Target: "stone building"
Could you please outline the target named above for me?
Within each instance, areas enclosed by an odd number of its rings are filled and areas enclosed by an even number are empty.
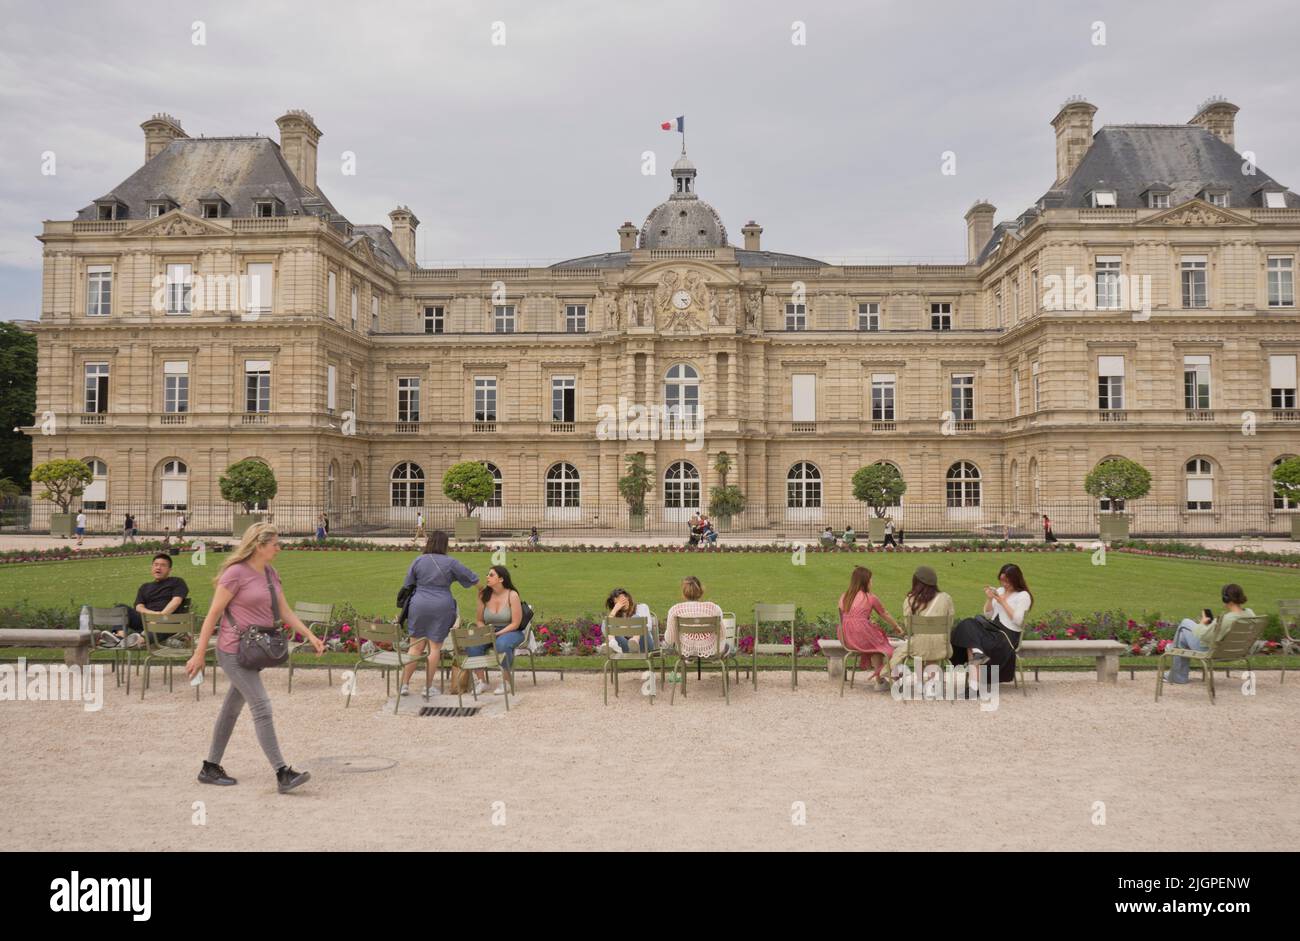
[[[735,245],[717,212],[696,193],[697,170],[684,153],[671,170],[672,192],[641,224],[618,227],[618,249],[537,268],[426,268],[416,263],[416,213],[399,205],[386,226],[354,224],[334,207],[317,183],[318,126],[305,111],[279,117],[280,137],[192,138],[167,114],[144,122],[145,164],[71,219],[45,222],[35,462],[62,456],[87,459],[97,476],[84,502],[105,527],[129,509],[149,520],[186,506],[197,524],[223,512],[217,479],[231,462],[253,456],[269,463],[281,484],[273,509],[312,515],[325,507],[342,523],[405,526],[419,505],[436,520],[455,511],[440,494],[444,469],[463,459],[489,462],[501,485],[483,516],[504,526],[619,526],[627,513],[616,488],[627,454],[645,452],[655,478],[650,524],[675,527],[716,485],[715,459],[725,450],[751,507],[737,525],[789,529],[791,524],[863,523],[849,483],[855,469],[878,460],[897,464],[910,488],[894,515],[914,530],[1033,528],[1041,511],[1086,532],[1098,508],[1082,491],[1085,472],[1110,455],[1130,456],[1152,470],[1153,492],[1133,509],[1156,529],[1284,528],[1289,507],[1271,494],[1270,466],[1300,449],[1296,370],[1300,333],[1294,294],[1300,217],[1298,198],[1234,149],[1234,104],[1212,99],[1186,124],[1105,126],[1093,133],[1094,105],[1071,99],[1055,117],[1055,175],[1039,201],[1015,217],[995,224],[995,207],[980,200],[966,213],[969,259],[963,264],[840,265],[762,248],[763,226],[749,221]],[[629,410],[676,406],[651,441]]]

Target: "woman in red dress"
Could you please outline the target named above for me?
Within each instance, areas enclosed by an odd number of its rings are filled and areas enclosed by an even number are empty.
[[[849,654],[858,653],[860,669],[866,669],[869,662],[874,671],[872,677],[882,686],[888,686],[889,679],[880,672],[894,651],[884,632],[872,619],[873,614],[884,620],[898,633],[902,633],[898,623],[886,610],[881,602],[870,590],[872,574],[866,567],[858,566],[853,569],[848,590],[842,596],[839,603],[840,616],[839,639]]]

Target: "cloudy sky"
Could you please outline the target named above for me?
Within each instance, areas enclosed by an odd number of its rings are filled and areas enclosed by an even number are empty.
[[[1260,0],[1249,5],[1189,2],[839,2],[746,0],[399,3],[176,2],[16,3],[0,1],[0,319],[39,315],[42,219],[65,219],[136,170],[143,161],[142,121],[158,110],[178,116],[189,135],[278,134],[273,120],[289,107],[309,110],[322,130],[319,175],[325,193],[353,222],[383,222],[395,204],[408,204],[420,218],[420,262],[530,259],[536,263],[618,248],[616,227],[626,219],[638,224],[669,191],[668,171],[681,143],[658,124],[683,114],[700,195],[718,209],[734,242],[750,217],[764,224],[763,247],[823,257],[960,261],[965,249],[964,211],[979,197],[991,199],[1002,218],[1017,215],[1051,184],[1054,174],[1053,115],[1067,95],[1082,94],[1099,108],[1096,123],[1182,123],[1212,94],[1239,104],[1236,144],[1283,184],[1300,187],[1295,109],[1300,83],[1293,60],[1300,29],[1289,2]],[[658,175],[642,174],[642,153],[658,155]],[[944,151],[956,153],[956,175],[940,173]],[[356,154],[356,175],[340,172],[345,150]],[[56,174],[42,175],[42,153],[56,154]],[[796,21],[804,24],[806,44],[791,42]],[[493,44],[495,23],[504,23],[504,44]],[[196,22],[206,43],[194,44]]]

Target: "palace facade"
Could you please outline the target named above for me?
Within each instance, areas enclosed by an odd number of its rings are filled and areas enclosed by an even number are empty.
[[[1184,525],[1245,506],[1280,532],[1290,508],[1272,495],[1270,467],[1300,450],[1295,282],[1300,243],[1300,200],[1234,149],[1235,105],[1213,99],[1186,124],[1105,126],[1093,132],[1094,105],[1071,99],[1053,119],[1057,155],[1044,196],[1016,217],[995,223],[996,208],[980,200],[966,212],[968,259],[964,264],[839,265],[763,248],[763,227],[750,220],[735,243],[717,212],[696,193],[697,170],[684,153],[672,168],[672,192],[637,225],[622,224],[616,249],[539,268],[429,268],[416,263],[416,213],[400,205],[383,225],[353,223],[333,206],[317,182],[318,125],[302,110],[278,118],[279,137],[191,137],[165,113],[144,122],[144,165],[70,219],[46,222],[34,458],[85,458],[96,474],[83,502],[106,529],[120,526],[121,514],[220,506],[218,479],[231,462],[253,456],[269,463],[281,484],[275,504],[330,509],[335,520],[404,521],[421,505],[442,512],[441,474],[458,460],[488,461],[501,484],[486,514],[522,525],[606,525],[627,514],[616,487],[628,454],[644,451],[656,481],[650,517],[669,524],[706,502],[720,451],[735,461],[729,478],[751,501],[746,526],[822,521],[827,508],[851,505],[854,470],[877,460],[896,463],[909,485],[900,514],[922,507],[954,521],[1032,526],[1035,512],[1097,507],[1083,492],[1083,476],[1106,456],[1127,455],[1153,472],[1149,504]],[[598,420],[621,402],[703,417],[698,439],[669,420],[657,441],[612,433]]]

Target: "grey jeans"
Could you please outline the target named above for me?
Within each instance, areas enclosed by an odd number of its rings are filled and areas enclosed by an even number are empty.
[[[225,750],[245,702],[249,705],[258,741],[273,768],[277,770],[286,764],[280,751],[273,723],[271,703],[260,677],[260,672],[240,667],[236,654],[217,651],[217,660],[231,684],[216,721],[208,761],[220,765]]]

